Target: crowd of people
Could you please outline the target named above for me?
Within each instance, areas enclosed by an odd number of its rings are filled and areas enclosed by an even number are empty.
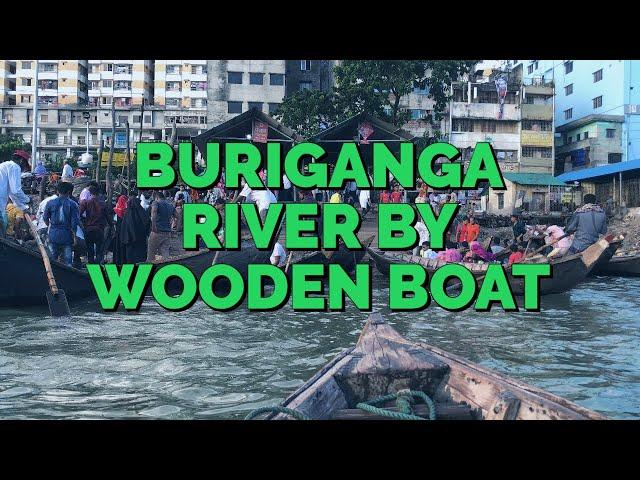
[[[535,254],[543,255],[551,259],[582,252],[607,232],[607,220],[605,212],[596,202],[596,197],[592,194],[586,194],[583,206],[577,209],[565,228],[558,225],[527,225],[522,218],[515,214],[511,216],[512,237],[502,239],[496,235],[488,237],[484,244],[479,241],[480,227],[472,215],[466,215],[455,219],[446,235],[446,249],[437,252],[430,248],[429,233],[425,225],[420,220],[414,225],[419,239],[419,244],[412,253],[428,259],[435,259],[447,262],[484,263],[502,263],[509,266]]]
[[[150,262],[171,256],[173,234],[181,232],[183,227],[183,212],[185,203],[204,202],[213,206],[224,216],[224,205],[229,202],[250,202],[255,204],[263,222],[270,205],[275,202],[348,203],[359,209],[363,218],[372,210],[374,203],[371,190],[359,190],[355,182],[348,182],[342,190],[296,190],[285,175],[282,179],[282,189],[252,189],[245,182],[235,191],[225,189],[224,174],[219,183],[209,190],[197,190],[181,185],[172,191],[137,192],[131,196],[119,195],[113,206],[96,181],[91,181],[75,198],[73,179],[77,174],[66,162],[55,194],[45,198],[39,204],[35,219],[39,236],[48,247],[52,257],[70,266],[82,267],[82,256],[89,263],[112,262],[116,264]],[[414,225],[420,241],[412,254],[450,262],[500,262],[511,265],[522,260],[534,251],[553,258],[582,251],[595,242],[607,229],[606,214],[591,195],[585,195],[583,207],[578,208],[565,229],[558,225],[528,226],[516,215],[511,216],[513,238],[489,237],[484,244],[480,242],[480,226],[474,217],[473,204],[468,204],[467,212],[455,219],[446,235],[446,248],[435,252],[430,246],[428,229],[421,220]],[[21,174],[30,170],[30,154],[18,149],[10,160],[0,164],[0,234],[12,236],[20,241],[29,241],[30,231],[24,215],[32,199],[22,191]],[[444,203],[460,203],[456,191],[435,192],[422,182],[418,182],[415,203],[429,203],[437,215]],[[380,203],[400,203],[408,198],[398,183],[391,179],[389,189],[380,192],[376,200]],[[277,242],[270,258],[274,265],[284,266],[287,251]],[[41,180],[48,173],[40,162],[32,173]],[[266,174],[262,171],[259,176],[266,182]]]

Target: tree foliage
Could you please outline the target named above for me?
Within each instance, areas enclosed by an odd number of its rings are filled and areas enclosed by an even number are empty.
[[[31,152],[31,145],[25,142],[22,136],[17,136],[9,134],[0,134],[0,163],[11,159],[12,155],[15,150],[20,149]]]
[[[299,92],[286,98],[277,113],[281,122],[306,137],[318,133],[322,129],[363,111],[388,121],[394,125],[401,126],[409,120],[409,111],[401,107],[401,99],[413,91],[415,87],[428,88],[428,97],[434,100],[434,115],[430,120],[437,126],[445,111],[450,97],[450,89],[452,82],[469,72],[477,60],[346,60],[334,68],[336,86],[329,92],[310,90]]]

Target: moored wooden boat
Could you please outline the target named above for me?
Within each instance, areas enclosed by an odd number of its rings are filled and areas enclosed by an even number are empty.
[[[578,254],[570,255],[551,260],[552,274],[551,278],[542,278],[540,284],[540,291],[542,295],[548,294],[561,293],[569,290],[586,278],[593,268],[601,262],[607,262],[619,246],[619,241],[614,239],[613,235],[608,235]],[[423,265],[430,274],[446,262],[439,260],[431,260],[416,256],[402,253],[377,251],[369,247],[368,251],[378,270],[386,276],[389,272],[390,265],[394,263],[415,263]],[[510,267],[504,267],[512,290],[515,295],[524,295],[524,282],[523,278],[512,276]],[[484,277],[488,264],[463,263],[474,275],[478,280]],[[547,261],[544,256],[535,256],[527,260],[533,263]]]
[[[0,239],[0,306],[25,306],[46,304],[44,293],[48,288],[41,257],[39,251],[30,249],[6,239]],[[52,269],[59,287],[65,290],[68,300],[75,300],[96,297],[93,285],[86,271],[70,267],[51,259]],[[251,241],[245,241],[241,244],[242,249],[238,251],[221,251],[216,263],[231,265],[237,269],[246,280],[248,264],[269,263],[270,252],[257,250]],[[172,263],[178,263],[187,266],[197,278],[211,265],[216,253],[215,251],[201,250],[153,262],[156,267]],[[182,286],[177,279],[170,279],[167,285],[168,292],[174,292]],[[223,293],[230,286],[223,281],[216,282],[216,290]],[[147,295],[151,294],[149,288]]]
[[[397,412],[403,406],[398,402],[395,408],[391,399],[388,403],[380,402],[378,406],[386,411],[373,411],[362,404],[375,398],[390,397],[402,391],[410,390],[416,399],[426,394],[429,402],[414,404],[409,415],[430,416],[432,407],[435,419],[477,420],[606,419],[606,417],[546,391],[484,368],[465,359],[424,343],[415,343],[405,339],[382,319],[378,312],[370,316],[355,347],[341,353],[280,404],[280,410],[289,409],[310,419],[382,419],[404,417]],[[268,419],[290,419],[287,413],[270,413]]]
[[[630,255],[626,255],[615,255],[606,263],[595,268],[592,274],[595,275],[618,276],[640,276],[640,254]]]

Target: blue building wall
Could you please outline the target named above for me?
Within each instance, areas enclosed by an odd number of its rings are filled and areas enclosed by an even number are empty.
[[[625,113],[625,106],[640,105],[640,60],[573,60],[573,71],[566,73],[565,60],[517,60],[515,64],[522,64],[524,78],[538,78],[553,79],[555,83],[555,123],[557,127],[592,114],[625,115],[621,142],[623,161],[640,158],[640,108],[637,114]],[[593,99],[602,95],[602,106],[594,108]],[[602,80],[594,82],[594,72],[602,69]],[[569,85],[573,85],[573,92],[567,96],[565,88]],[[565,112],[572,108],[571,118],[565,118]],[[533,71],[529,72],[529,65],[534,65]]]

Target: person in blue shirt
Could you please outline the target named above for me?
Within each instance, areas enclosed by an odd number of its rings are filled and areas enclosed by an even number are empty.
[[[56,260],[62,256],[62,262],[69,266],[72,266],[72,249],[75,239],[76,233],[79,223],[79,210],[78,205],[70,198],[73,188],[73,184],[66,182],[61,182],[57,187],[59,197],[48,202],[44,212],[43,219],[49,228],[49,244],[52,256]]]

